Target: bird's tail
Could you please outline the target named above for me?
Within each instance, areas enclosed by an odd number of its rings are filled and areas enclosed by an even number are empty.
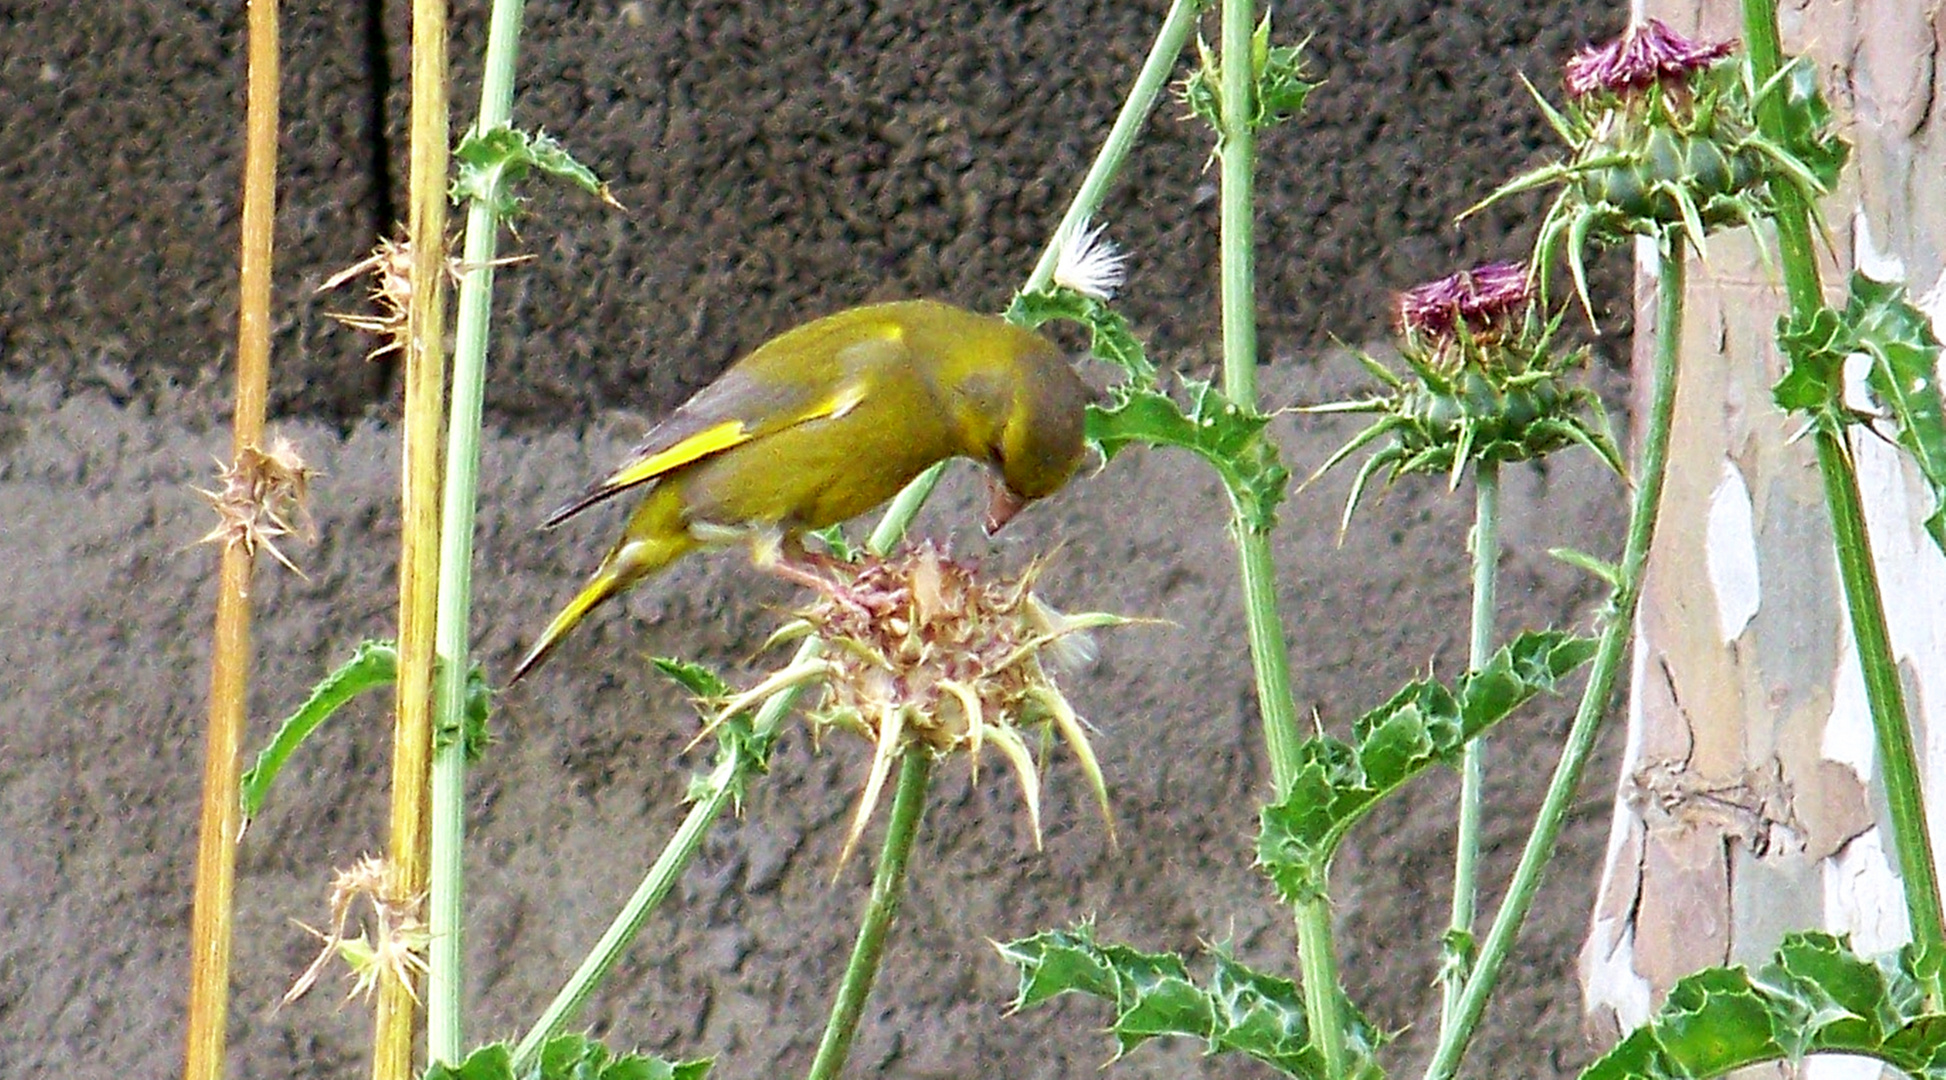
[[[536,642],[515,668],[507,683],[510,688],[541,663],[588,614],[607,600],[667,566],[698,545],[684,530],[671,534],[640,538],[626,536],[610,553],[592,577],[549,623]]]

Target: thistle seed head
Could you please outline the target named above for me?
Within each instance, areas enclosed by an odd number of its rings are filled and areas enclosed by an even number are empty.
[[[831,567],[814,602],[796,614],[795,627],[824,641],[822,660],[805,668],[802,681],[822,685],[822,701],[808,715],[814,732],[837,728],[859,733],[875,746],[873,762],[845,848],[847,857],[862,833],[894,762],[904,753],[968,754],[976,770],[984,748],[997,748],[1017,775],[1038,843],[1040,835],[1038,768],[1024,736],[1036,728],[1052,728],[1077,757],[1107,817],[1106,789],[1083,723],[1049,673],[1086,649],[1084,630],[1127,621],[1107,614],[1063,615],[1038,599],[1031,589],[1044,564],[1036,563],[1016,578],[992,577],[924,542],[887,557]]]
[[[228,466],[219,464],[219,490],[196,489],[216,507],[220,522],[199,541],[218,544],[226,548],[239,546],[252,556],[261,548],[294,573],[304,576],[275,543],[277,538],[291,536],[306,540],[315,532],[308,511],[308,485],[314,475],[288,438],[273,436],[268,447],[246,446]]]
[[[292,1003],[311,989],[334,955],[346,959],[354,983],[345,1000],[360,997],[370,998],[383,982],[398,982],[417,1003],[415,980],[427,972],[424,954],[431,938],[418,913],[424,897],[410,895],[400,887],[398,876],[388,863],[370,855],[334,875],[329,902],[332,923],[326,932],[301,923],[297,924],[323,943],[319,953],[282,999],[282,1004]],[[355,936],[348,932],[353,908],[361,898],[367,901],[372,916]]]

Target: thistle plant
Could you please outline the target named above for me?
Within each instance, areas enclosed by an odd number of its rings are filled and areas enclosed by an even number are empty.
[[[1487,263],[1401,292],[1397,304],[1400,354],[1410,376],[1396,374],[1375,359],[1360,353],[1359,360],[1387,391],[1364,399],[1309,407],[1304,412],[1372,414],[1377,418],[1319,466],[1310,479],[1315,480],[1367,446],[1385,441],[1358,469],[1340,525],[1346,528],[1372,477],[1384,472],[1387,486],[1404,476],[1421,473],[1444,475],[1455,488],[1468,467],[1536,460],[1570,445],[1586,446],[1619,473],[1620,459],[1596,394],[1570,378],[1586,362],[1586,349],[1568,349],[1556,344],[1563,314],[1548,316],[1539,302],[1531,273],[1519,264]]]
[[[1831,116],[1809,67],[1794,63],[1760,80],[1732,42],[1693,43],[1653,18],[1631,26],[1620,39],[1578,53],[1565,67],[1566,106],[1558,111],[1529,83],[1528,89],[1570,152],[1566,158],[1508,181],[1466,214],[1471,214],[1515,193],[1558,185],[1562,188],[1543,220],[1534,256],[1544,296],[1547,270],[1565,250],[1577,294],[1592,322],[1593,312],[1586,279],[1585,253],[1591,243],[1610,244],[1632,235],[1654,237],[1679,227],[1699,253],[1708,233],[1725,227],[1754,226],[1775,210],[1774,184],[1790,185],[1808,203],[1829,192],[1846,158],[1846,146],[1832,131]],[[1774,104],[1786,119],[1780,131],[1768,132],[1758,124],[1757,112]]]
[[[931,542],[919,542],[888,557],[868,556],[856,564],[834,564],[816,581],[820,592],[772,642],[816,636],[820,656],[791,664],[752,688],[718,705],[711,727],[791,687],[819,692],[805,714],[814,736],[835,729],[857,734],[873,745],[874,755],[841,859],[848,856],[865,829],[894,763],[909,753],[938,759],[964,752],[976,771],[984,748],[995,748],[1015,771],[1038,845],[1041,821],[1039,772],[1026,738],[1039,727],[1057,733],[1082,767],[1106,819],[1109,814],[1106,787],[1084,723],[1048,672],[1088,655],[1087,630],[1127,621],[1105,613],[1062,616],[1031,591],[1044,565],[1037,562],[1016,578],[995,577],[949,556]]]
[[[1407,290],[1397,308],[1403,375],[1364,357],[1382,392],[1309,411],[1369,414],[1373,422],[1325,462],[1320,474],[1370,446],[1344,510],[1347,523],[1372,477],[1473,475],[1479,491],[1472,646],[1467,671],[1444,683],[1428,674],[1360,715],[1345,740],[1298,725],[1269,540],[1289,475],[1257,401],[1253,229],[1256,132],[1297,113],[1310,91],[1299,45],[1277,45],[1249,2],[1225,0],[1220,53],[1206,48],[1182,92],[1193,113],[1211,123],[1222,182],[1224,368],[1220,385],[1185,379],[1166,387],[1130,325],[1110,307],[1124,262],[1088,221],[1194,27],[1201,3],[1175,2],[1107,143],[1008,316],[1026,324],[1066,317],[1091,328],[1094,352],[1123,375],[1088,417],[1088,435],[1108,460],[1132,445],[1186,448],[1216,468],[1229,498],[1272,793],[1255,850],[1258,865],[1294,916],[1301,980],[1255,971],[1218,946],[1204,978],[1179,957],[1097,941],[1089,923],[1000,946],[1021,972],[1020,1007],[1071,991],[1110,1001],[1120,1051],[1162,1035],[1187,1035],[1297,1077],[1375,1077],[1385,1036],[1348,1001],[1337,977],[1329,877],[1334,853],[1370,808],[1441,764],[1463,770],[1454,915],[1441,971],[1448,992],[1430,1077],[1454,1074],[1526,915],[1621,670],[1655,524],[1674,400],[1685,256],[1715,230],[1757,222],[1829,191],[1846,156],[1808,67],[1727,43],[1690,43],[1652,20],[1568,63],[1565,109],[1541,106],[1570,149],[1566,160],[1509,182],[1486,201],[1558,184],[1531,265],[1489,264]],[[288,726],[298,741],[344,698],[368,686],[404,683],[422,706],[436,675],[439,736],[399,773],[436,790],[429,890],[390,862],[365,866],[396,919],[361,951],[348,927],[353,890],[340,887],[325,951],[356,954],[389,1006],[388,1076],[409,1066],[414,978],[426,968],[431,1077],[699,1076],[704,1064],[648,1061],[560,1032],[676,880],[723,809],[738,802],[800,700],[812,733],[853,732],[874,746],[843,852],[852,853],[888,786],[895,788],[872,888],[810,1077],[827,1080],[841,1073],[895,917],[936,762],[964,752],[975,770],[991,746],[1015,776],[1038,842],[1041,766],[1029,744],[1059,741],[1074,755],[1107,817],[1106,786],[1085,726],[1053,678],[1086,629],[1125,621],[1102,613],[1062,617],[1033,595],[1042,564],[996,579],[926,543],[898,546],[937,469],[899,496],[860,560],[840,557],[805,575],[815,594],[778,639],[800,645],[779,671],[739,694],[698,665],[660,661],[704,702],[704,733],[719,738],[717,765],[693,784],[691,811],[605,936],[518,1046],[494,1042],[460,1058],[460,853],[464,771],[487,705],[467,655],[467,580],[483,358],[497,227],[516,204],[506,184],[537,168],[606,193],[551,142],[507,127],[518,4],[500,3],[494,17],[492,75],[479,122],[459,147],[460,194],[473,200],[461,284],[440,569],[437,646],[326,688]],[[1578,557],[1614,587],[1597,640],[1546,629],[1493,644],[1498,468],[1583,445],[1619,473],[1622,461],[1594,395],[1574,380],[1587,354],[1558,343],[1565,312],[1548,304],[1544,274],[1565,248],[1583,308],[1587,247],[1650,236],[1659,256],[1658,344],[1627,537],[1618,564]],[[1895,962],[1861,963],[1837,940],[1795,940],[1757,982],[1706,972],[1608,1076],[1751,1059],[1719,1038],[1694,1054],[1695,1016],[1765,1017],[1773,1033],[1799,1021],[1811,1036],[1776,1035],[1759,1052],[1851,1047],[1930,1067],[1917,1043],[1937,1029],[1938,925],[1924,926],[1920,946]],[[1822,459],[1855,417],[1831,409],[1834,365],[1862,350],[1879,364],[1874,390],[1899,396],[1900,443],[1946,477],[1946,413],[1912,377],[1936,364],[1938,344],[1900,295],[1855,287],[1851,310],[1795,312],[1784,341],[1799,370],[1778,389],[1780,402],[1815,413]],[[1490,930],[1476,951],[1471,932],[1482,735],[1592,662],[1592,670],[1545,801]],[[445,282],[437,213],[422,220],[410,252],[384,251],[360,266],[389,280],[415,330],[438,321],[436,295]],[[1780,230],[1787,262],[1809,251],[1808,226]],[[1838,1006],[1876,1012],[1881,1027],[1865,1034]],[[403,862],[424,862],[416,829],[394,849]],[[396,336],[399,319],[381,314],[365,327]],[[1876,977],[1883,1001],[1855,991]],[[430,528],[422,489],[415,530]],[[437,390],[418,394],[437,420]]]

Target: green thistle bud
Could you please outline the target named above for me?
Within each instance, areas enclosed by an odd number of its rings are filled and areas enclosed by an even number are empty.
[[[1553,127],[1570,148],[1566,159],[1510,180],[1463,217],[1517,192],[1558,185],[1562,190],[1543,222],[1535,259],[1541,283],[1556,254],[1565,246],[1579,298],[1593,320],[1585,273],[1585,249],[1591,244],[1613,244],[1634,235],[1657,236],[1679,231],[1700,252],[1708,232],[1755,223],[1772,212],[1770,186],[1781,182],[1795,185],[1811,203],[1830,191],[1847,154],[1808,66],[1793,62],[1768,83],[1758,87],[1735,42],[1693,43],[1653,18],[1632,27],[1617,41],[1584,50],[1565,65],[1568,106],[1558,112],[1528,85]],[[1792,138],[1781,144],[1761,134],[1756,117],[1757,106],[1774,98],[1782,101]]]
[[[1397,306],[1402,356],[1411,376],[1397,375],[1369,356],[1359,358],[1390,392],[1368,398],[1308,408],[1309,413],[1375,413],[1376,419],[1317,469],[1312,481],[1369,444],[1386,443],[1360,466],[1341,524],[1346,527],[1371,477],[1385,471],[1387,486],[1409,473],[1444,473],[1455,487],[1468,463],[1532,461],[1569,445],[1587,445],[1619,472],[1619,456],[1594,393],[1567,380],[1572,370],[1585,362],[1586,350],[1562,351],[1553,346],[1561,316],[1545,319],[1527,269],[1516,264],[1495,262],[1402,292]]]

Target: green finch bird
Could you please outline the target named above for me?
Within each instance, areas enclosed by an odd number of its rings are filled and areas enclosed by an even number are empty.
[[[777,559],[802,533],[844,521],[879,506],[930,466],[952,457],[968,457],[992,469],[988,533],[996,532],[1027,502],[1049,495],[1068,482],[1082,461],[1085,408],[1094,395],[1049,340],[1005,321],[931,300],[861,306],[799,326],[758,347],[676,410],[616,469],[548,517],[549,527],[623,492],[646,487],[620,538],[579,593],[557,614],[515,669],[510,684],[531,671],[595,607],[700,547],[753,542],[761,561]]]

